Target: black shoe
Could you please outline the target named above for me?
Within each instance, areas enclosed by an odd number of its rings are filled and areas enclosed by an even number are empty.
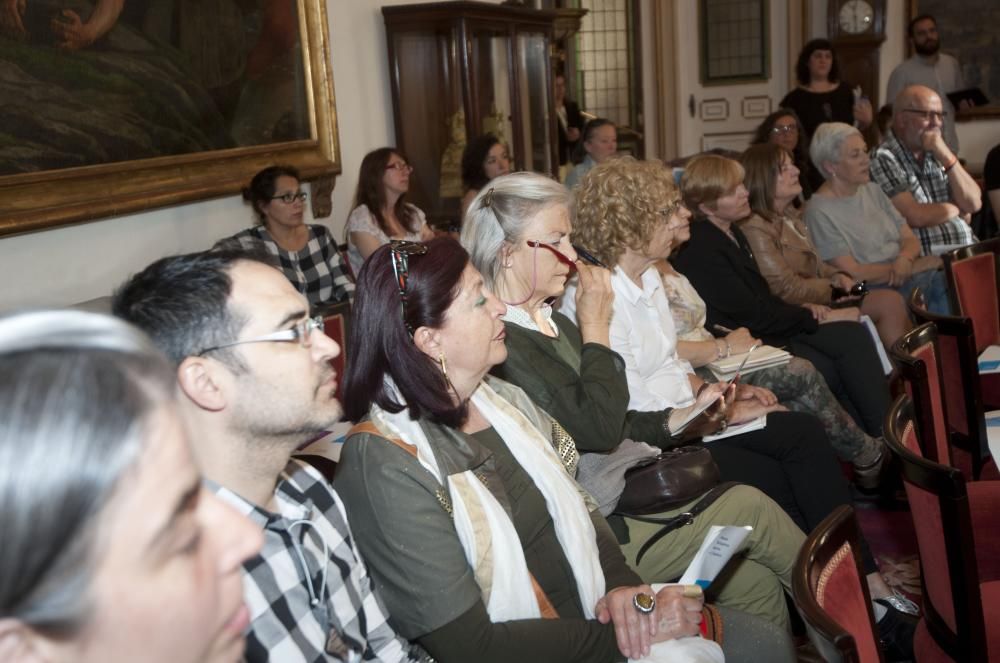
[[[914,660],[913,643],[918,618],[900,611],[885,599],[875,599],[875,602],[885,607],[887,612],[876,624],[882,649],[888,663]]]

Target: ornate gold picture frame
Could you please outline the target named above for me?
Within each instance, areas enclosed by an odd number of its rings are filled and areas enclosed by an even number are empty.
[[[309,138],[304,139],[165,156],[0,176],[0,236],[35,231],[236,193],[246,184],[255,172],[276,162],[298,167],[303,179],[320,184],[313,187],[315,216],[328,216],[333,177],[342,172],[325,0],[297,0],[297,16],[302,58],[300,85],[308,108]]]

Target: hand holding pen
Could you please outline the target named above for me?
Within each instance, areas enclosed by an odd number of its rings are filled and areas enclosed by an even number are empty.
[[[751,335],[748,329],[744,327],[740,327],[734,330],[718,324],[715,324],[711,327],[718,332],[725,334],[724,340],[729,345],[732,354],[739,354],[748,352],[753,345],[762,343],[761,341]]]

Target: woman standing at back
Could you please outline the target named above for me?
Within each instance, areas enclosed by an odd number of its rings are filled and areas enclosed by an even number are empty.
[[[837,121],[855,125],[863,132],[873,125],[873,110],[870,101],[861,94],[860,87],[852,89],[850,84],[840,79],[838,63],[832,44],[827,39],[813,39],[805,45],[799,55],[796,67],[796,75],[799,85],[785,96],[778,105],[782,108],[790,108],[796,112],[805,130],[805,135],[799,138],[807,146],[817,126],[825,122]],[[807,173],[812,191],[824,183],[821,174],[813,170]]]

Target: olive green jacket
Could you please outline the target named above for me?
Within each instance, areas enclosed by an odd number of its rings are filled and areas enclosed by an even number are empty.
[[[625,438],[664,448],[677,445],[666,432],[663,425],[670,410],[641,412],[628,409],[629,397],[624,360],[612,350],[599,344],[583,344],[579,331],[571,321],[560,313],[554,313],[552,318],[565,338],[581,357],[579,372],[557,353],[555,339],[512,323],[506,323],[507,360],[493,369],[495,375],[522,388],[540,408],[549,414],[567,430],[581,453],[611,451]]]
[[[468,434],[426,420],[420,423],[443,473],[452,474],[472,470],[509,513],[522,538],[525,530],[532,533],[523,543],[529,568],[561,618],[557,620],[528,620],[491,624],[481,594],[454,527],[447,490],[409,453],[382,436],[361,432],[347,437],[333,484],[345,505],[352,532],[381,599],[387,607],[394,628],[406,638],[419,640],[439,661],[458,660],[496,661],[529,660],[606,663],[619,659],[613,627],[584,619],[575,583],[562,581],[554,585],[546,579],[571,577],[572,572],[559,546],[531,547],[529,542],[553,539],[533,536],[551,528],[551,519],[544,508],[526,510],[524,482],[512,493],[508,491],[513,473],[521,468],[498,462],[494,453]],[[577,457],[571,439],[518,388],[488,376],[488,383],[498,394],[519,409],[551,442],[571,474]],[[607,589],[640,584],[641,580],[627,565],[610,528],[582,487],[581,494],[590,508]],[[483,651],[473,650],[481,642]]]

